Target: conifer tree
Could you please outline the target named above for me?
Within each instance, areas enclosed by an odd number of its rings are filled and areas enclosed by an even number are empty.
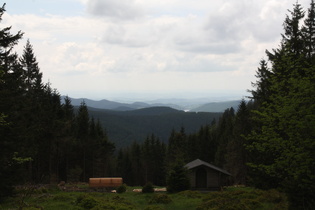
[[[268,96],[268,100],[263,100],[259,109],[254,111],[254,118],[256,126],[247,137],[247,148],[250,152],[251,157],[250,164],[252,181],[256,186],[264,188],[279,188],[286,192],[294,209],[311,209],[315,204],[312,198],[315,187],[315,156],[315,132],[314,128],[315,110],[314,102],[315,86],[315,76],[314,66],[309,64],[310,48],[311,50],[309,39],[304,40],[302,37],[303,28],[300,24],[304,14],[298,2],[291,13],[291,17],[287,16],[284,24],[285,28],[285,34],[281,45],[282,49],[276,50],[279,54],[268,55],[271,62],[271,70],[273,74],[268,80],[270,84],[269,88],[270,92]],[[310,14],[313,10],[314,5],[311,4]]]
[[[31,45],[29,40],[28,39],[26,45],[24,48],[23,54],[21,58],[20,57],[20,62],[24,71],[26,87],[26,91],[31,92],[37,90],[37,92],[42,89],[42,74],[38,66],[38,63],[34,54],[33,50],[33,46]]]
[[[308,62],[312,65],[314,65],[315,63],[314,57],[315,51],[315,5],[314,0],[312,0],[310,4],[310,8],[308,9],[308,13],[307,17],[304,22],[304,25],[302,29],[303,37],[305,41],[305,52]]]
[[[222,167],[224,166],[226,162],[225,161],[226,147],[228,143],[229,142],[234,138],[233,135],[234,122],[235,112],[233,108],[226,109],[222,116],[219,120],[217,127],[216,136],[217,142],[218,144],[215,156],[215,165]]]
[[[80,158],[79,158],[81,161],[80,165],[83,171],[83,181],[86,181],[88,177],[87,170],[86,171],[88,164],[88,155],[89,139],[89,116],[88,109],[84,101],[82,101],[78,111],[77,118],[77,138],[78,142],[77,143],[79,151],[81,151],[81,154],[78,154]]]
[[[295,56],[299,56],[303,51],[304,46],[303,41],[303,36],[301,28],[301,21],[304,17],[305,13],[302,8],[301,6],[302,5],[297,2],[294,6],[293,12],[289,10],[290,15],[291,16],[287,15],[283,25],[284,25],[284,34],[282,34],[283,41],[285,49],[289,52],[293,53]]]
[[[19,31],[15,34],[11,34],[11,27],[7,27],[0,29],[0,70],[1,74],[0,83],[0,125],[0,134],[1,138],[0,145],[0,163],[1,167],[0,176],[1,181],[0,192],[0,197],[4,197],[10,195],[12,192],[12,185],[17,175],[17,171],[13,169],[12,159],[14,152],[18,152],[21,149],[18,136],[17,135],[20,124],[16,123],[20,113],[17,110],[22,107],[21,100],[23,96],[23,87],[24,87],[21,67],[18,62],[18,55],[12,52],[14,47],[22,37],[23,33]],[[0,21],[2,21],[2,17],[5,11],[5,3],[0,9]]]
[[[247,168],[246,164],[248,160],[247,159],[247,153],[245,150],[245,140],[244,136],[248,135],[251,131],[250,112],[248,108],[245,100],[243,99],[239,105],[239,107],[235,117],[235,124],[233,130],[233,137],[228,143],[226,147],[225,161],[226,161],[225,167],[227,171],[229,171],[232,175],[234,185],[235,184],[240,184],[245,185],[247,176]]]
[[[188,170],[184,167],[185,163],[182,158],[178,157],[177,157],[175,161],[172,163],[168,172],[167,179],[167,191],[172,193],[174,192],[178,192],[186,190],[188,190],[190,186],[190,181],[188,177]]]
[[[253,82],[252,81],[252,86],[257,89],[253,90],[249,90],[249,91],[252,95],[252,96],[248,98],[255,99],[256,103],[267,101],[270,94],[270,81],[272,74],[272,73],[269,69],[266,60],[262,59],[260,62],[260,67],[257,69],[255,77],[259,79],[255,83]]]

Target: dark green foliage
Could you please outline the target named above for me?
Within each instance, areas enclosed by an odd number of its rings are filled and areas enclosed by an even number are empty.
[[[24,93],[23,88],[23,70],[19,64],[17,55],[12,52],[13,48],[23,36],[23,34],[20,30],[17,34],[10,34],[11,27],[6,27],[0,29],[0,80],[0,121],[0,134],[1,138],[0,145],[0,163],[1,167],[0,176],[1,183],[0,190],[0,199],[8,195],[11,195],[13,191],[12,186],[18,179],[14,176],[18,175],[17,170],[17,166],[12,159],[14,153],[13,149],[19,141],[17,137],[12,134],[19,131],[13,128],[14,121],[20,117],[19,112],[15,109],[24,109],[23,104],[14,104],[22,98]],[[0,9],[0,22],[5,11],[5,3]]]
[[[268,67],[268,64],[266,60],[261,60],[260,63],[260,67],[257,69],[255,77],[259,79],[259,80],[254,83],[255,82],[252,82],[252,86],[257,89],[253,90],[249,90],[249,92],[253,95],[249,98],[255,99],[256,103],[261,103],[266,101],[271,93],[270,87],[271,83],[270,80],[272,73]]]
[[[165,164],[166,148],[165,144],[160,142],[160,140],[153,135],[147,137],[145,141],[141,145],[135,142],[129,147],[124,149],[120,149],[118,152],[117,163],[118,161],[118,172],[123,178],[125,183],[129,185],[143,185],[149,182],[162,186],[165,185],[165,175],[166,171]]]
[[[122,193],[126,192],[127,188],[126,184],[124,184],[120,185],[118,188],[117,186],[116,192],[118,193]]]
[[[130,192],[122,194],[90,192],[89,193],[77,192],[68,192],[52,190],[49,190],[48,193],[40,194],[35,194],[26,200],[27,205],[22,209],[83,209],[85,208],[80,206],[83,205],[88,208],[94,205],[93,210],[110,209],[118,209],[116,210],[129,209],[174,209],[179,210],[194,209],[211,199],[217,200],[211,194],[218,194],[213,192],[205,193],[206,192],[189,191],[185,191],[173,194],[161,192],[149,195],[140,193]],[[282,210],[288,208],[288,204],[286,201],[285,195],[275,190],[265,191],[261,191],[246,187],[228,187],[222,192],[221,196],[217,195],[216,197],[235,197],[235,201],[231,200],[231,203],[227,203],[227,206],[222,206],[222,203],[215,201],[219,205],[212,208],[217,209],[224,209],[234,204],[238,201],[241,204],[248,204],[259,201],[262,208],[258,208],[264,210],[275,209]],[[0,207],[2,209],[18,209],[17,202],[20,198],[20,193],[18,195],[3,202]],[[251,200],[254,202],[249,202]]]
[[[306,18],[304,22],[304,25],[302,29],[303,36],[305,41],[305,45],[304,52],[309,63],[313,65],[315,64],[313,59],[311,58],[314,56],[315,46],[315,5],[314,0],[311,0],[310,8],[308,9],[308,13]]]
[[[202,196],[202,192],[198,191],[195,191],[187,190],[185,191],[179,192],[179,194],[188,198],[201,198]]]
[[[239,185],[245,185],[247,182],[247,168],[246,164],[248,161],[248,154],[245,149],[245,136],[249,134],[251,130],[252,124],[250,120],[250,110],[245,100],[242,100],[240,104],[237,112],[235,118],[233,132],[233,138],[227,143],[226,148],[225,160],[226,160],[225,166],[226,170],[233,174],[231,178],[233,183]]]
[[[163,210],[163,208],[159,206],[148,206],[144,209],[147,210]]]
[[[205,125],[200,128],[199,131],[194,134],[190,134],[187,138],[187,144],[185,153],[187,154],[187,162],[197,159],[201,159],[205,161],[210,163],[214,163],[215,161],[215,155],[217,151],[218,143],[216,137],[216,130],[215,123],[212,125]]]
[[[184,168],[184,164],[185,165],[182,159],[177,159],[170,167],[167,177],[167,191],[172,193],[187,190],[190,188],[190,181],[188,177],[188,172],[186,168]]]
[[[147,184],[143,186],[142,191],[142,193],[153,193],[154,191],[154,187],[152,183],[148,182]]]
[[[187,135],[186,135],[184,127],[182,127],[179,133],[174,130],[173,129],[169,138],[168,144],[167,155],[167,159],[169,163],[172,163],[179,158],[183,158],[183,162],[184,161],[188,158],[186,157],[187,145]]]
[[[166,194],[154,194],[152,198],[150,199],[149,204],[168,204],[172,202],[172,199]]]
[[[284,209],[282,210],[288,209],[288,204],[285,196],[277,191],[273,190],[269,191],[253,190],[237,190],[235,191],[211,192],[203,199],[203,203],[197,208],[198,210],[209,209],[238,210],[242,210],[263,209],[267,208],[274,209]],[[264,206],[269,203],[269,207]]]
[[[80,178],[83,170],[79,167],[77,165],[77,167],[69,169],[67,176],[67,181],[71,183],[75,183],[80,181]]]
[[[76,204],[81,207],[85,209],[91,209],[95,207],[98,203],[98,201],[93,197],[87,194],[83,194],[83,195],[78,196],[76,200]]]
[[[186,134],[193,134],[203,125],[211,124],[214,118],[218,119],[223,113],[211,113],[205,112],[201,113],[187,112],[175,110],[168,112],[165,110],[161,113],[153,107],[145,110],[125,111],[115,111],[96,109],[89,108],[89,115],[99,119],[102,126],[106,129],[108,136],[115,144],[117,148],[123,148],[131,145],[132,142],[136,141],[141,143],[152,133],[162,141],[160,142],[167,143],[169,136],[173,129],[175,130],[179,130],[184,126]]]
[[[269,77],[264,78],[259,74],[261,81],[267,78],[268,88],[263,94],[262,98],[254,94],[253,97],[257,102],[258,106],[253,113],[253,121],[255,126],[247,137],[247,148],[250,153],[250,157],[249,161],[251,181],[255,186],[267,189],[277,187],[286,192],[291,203],[291,207],[295,209],[308,209],[315,205],[313,197],[313,193],[315,189],[315,174],[314,169],[315,155],[315,145],[314,141],[315,137],[315,115],[314,98],[315,94],[314,43],[314,2],[312,2],[303,26],[301,22],[304,16],[304,12],[298,3],[295,4],[292,12],[286,18],[284,24],[284,35],[279,49],[273,50],[273,53],[267,52],[268,57],[271,64],[271,68],[267,70]]]
[[[235,110],[232,108],[226,110],[220,118],[216,128],[215,134],[216,136],[216,140],[218,143],[216,152],[215,157],[215,165],[216,165],[223,168],[226,163],[226,161],[225,156],[227,152],[227,148],[228,142],[229,142],[234,138],[233,131],[235,123]]]
[[[57,90],[51,88],[51,84],[42,84],[42,76],[31,43],[27,40],[22,56],[12,53],[14,47],[24,34],[20,32],[14,35],[10,34],[11,26],[0,30],[0,125],[0,164],[2,168],[0,175],[1,182],[0,193],[1,197],[12,195],[12,185],[17,185],[25,183],[57,183],[61,181],[77,181],[87,180],[87,177],[102,176],[111,173],[110,166],[106,164],[112,157],[114,146],[108,139],[99,122],[89,125],[90,121],[86,107],[82,106],[82,110],[76,116],[70,99],[66,97],[63,105]],[[5,10],[3,5],[0,9],[0,21]],[[77,170],[77,166],[82,172]]]

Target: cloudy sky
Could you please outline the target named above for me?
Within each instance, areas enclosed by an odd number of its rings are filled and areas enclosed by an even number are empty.
[[[260,59],[265,58],[265,50],[277,47],[281,39],[282,25],[288,9],[292,9],[296,0],[137,0],[9,0],[6,6],[6,12],[1,23],[1,27],[12,25],[12,31],[22,30],[25,34],[16,51],[20,54],[28,38],[32,43],[41,70],[44,75],[44,82],[50,82],[61,94],[76,98],[85,97],[94,99],[127,98],[139,98],[149,97],[153,99],[172,97],[180,98],[203,97],[212,97],[241,98],[249,94],[245,91],[251,88],[251,82],[255,80],[255,73]],[[303,7],[307,9],[311,0],[299,0]]]

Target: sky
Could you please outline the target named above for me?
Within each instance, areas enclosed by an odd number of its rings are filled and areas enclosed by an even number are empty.
[[[50,82],[52,87],[57,89],[61,95],[67,95],[74,98],[107,99],[125,99],[190,98],[204,98],[223,97],[227,99],[240,99],[250,94],[246,90],[252,89],[251,82],[256,82],[255,73],[261,59],[266,58],[265,51],[278,47],[283,31],[283,22],[296,0],[144,0],[7,0],[6,5],[6,11],[1,22],[0,27],[12,26],[12,32],[23,31],[25,35],[15,50],[21,55],[28,38],[31,42],[45,83]],[[309,7],[310,0],[300,0],[299,2],[305,10]]]

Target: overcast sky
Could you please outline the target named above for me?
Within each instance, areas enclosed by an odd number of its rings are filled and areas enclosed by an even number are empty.
[[[265,57],[265,50],[278,47],[283,29],[282,25],[289,8],[291,11],[296,0],[142,0],[16,0],[7,2],[6,12],[1,23],[1,28],[12,25],[12,31],[22,30],[25,34],[16,51],[20,54],[28,38],[32,44],[44,78],[44,82],[50,82],[61,94],[76,98],[83,97],[95,99],[106,99],[122,97],[135,98],[148,97],[153,98],[162,98],[173,97],[180,98],[203,97],[232,97],[240,99],[249,94],[245,91],[251,88],[251,82],[255,81],[255,72],[261,59]],[[310,0],[299,0],[304,9],[309,7]]]

